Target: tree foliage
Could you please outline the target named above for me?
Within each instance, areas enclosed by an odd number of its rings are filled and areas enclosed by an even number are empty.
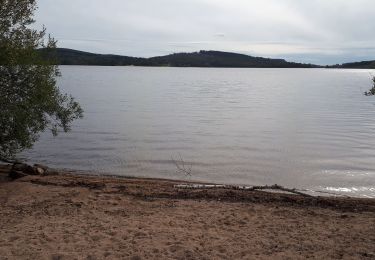
[[[55,62],[51,58],[47,59],[43,58],[37,50],[41,48],[47,48],[51,54],[56,47],[56,42],[50,36],[46,37],[46,29],[38,30],[29,27],[35,22],[32,18],[37,7],[35,0],[0,0],[0,159],[10,159],[23,150],[32,147],[33,143],[38,140],[40,132],[50,129],[55,136],[59,130],[68,131],[73,120],[81,118],[83,112],[79,104],[70,96],[61,93],[57,85],[56,78],[61,75]]]
[[[370,96],[374,96],[375,94],[375,77],[373,77],[372,82],[373,85],[371,89],[367,92],[365,92],[365,95]]]

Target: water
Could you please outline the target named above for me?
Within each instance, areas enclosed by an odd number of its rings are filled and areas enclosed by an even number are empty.
[[[146,177],[155,177],[213,182],[217,183],[257,185],[277,183],[284,186],[333,192],[354,196],[375,197],[375,98],[363,96],[363,92],[371,87],[369,70],[284,69],[164,68],[63,66],[59,85],[63,91],[70,93],[78,99],[85,111],[85,119],[75,122],[72,132],[54,138],[49,134],[44,134],[32,150],[22,154],[29,159],[60,168],[95,171],[99,173]],[[191,177],[177,171],[176,160],[178,165],[192,171]]]

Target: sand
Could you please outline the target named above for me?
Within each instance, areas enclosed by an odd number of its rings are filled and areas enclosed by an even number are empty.
[[[0,180],[0,259],[258,259],[375,259],[375,200],[367,199],[327,198],[312,199],[294,195],[228,190],[184,190],[173,187],[178,182],[163,180],[77,176],[69,174],[64,174],[57,176],[30,176],[14,181]],[[7,169],[2,167],[0,171],[6,173]]]

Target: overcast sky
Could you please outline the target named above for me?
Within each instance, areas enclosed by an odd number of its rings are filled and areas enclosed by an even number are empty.
[[[353,61],[375,59],[375,0],[370,0],[38,0],[39,8],[36,14],[36,26],[40,27],[44,24],[48,30],[59,42],[59,47],[70,48],[99,53],[106,53],[145,57],[161,55],[177,52],[187,52],[203,50],[216,50],[237,52],[257,56],[285,58],[290,61],[307,62],[318,64],[332,64]]]

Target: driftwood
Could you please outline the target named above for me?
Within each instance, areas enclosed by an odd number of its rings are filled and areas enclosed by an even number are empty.
[[[314,196],[307,194],[297,190],[298,189],[290,189],[276,184],[271,186],[267,185],[263,186],[245,186],[225,185],[215,185],[195,184],[181,184],[179,185],[175,185],[175,188],[186,189],[225,189],[244,190],[248,191],[265,190],[277,190],[291,193],[306,197],[314,197]]]
[[[308,197],[314,197],[314,196],[301,192],[296,189],[292,189],[286,188],[282,186],[275,184],[276,185],[268,186],[254,186],[249,190],[278,190],[287,192],[303,196]]]

